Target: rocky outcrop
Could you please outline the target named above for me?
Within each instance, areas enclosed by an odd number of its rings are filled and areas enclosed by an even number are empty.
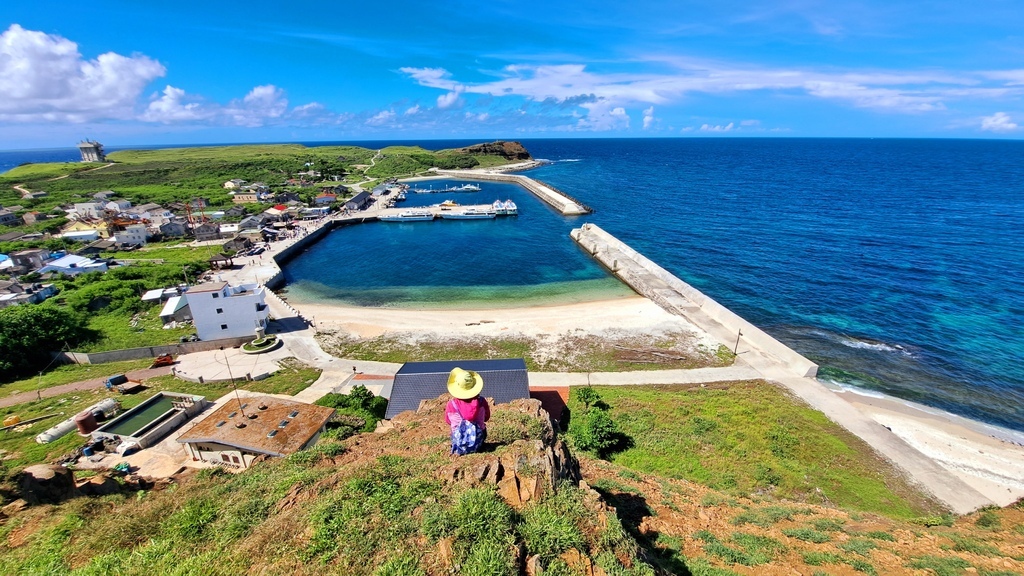
[[[494,141],[496,142],[478,144],[458,149],[456,151],[463,154],[476,155],[497,155],[509,160],[516,160],[520,161],[531,160],[532,156],[519,142],[513,141]]]

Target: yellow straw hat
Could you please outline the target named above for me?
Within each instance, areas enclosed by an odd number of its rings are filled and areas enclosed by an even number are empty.
[[[453,397],[465,400],[473,398],[479,395],[484,385],[482,377],[476,372],[471,370],[466,370],[456,367],[450,373],[447,383],[447,387],[449,392]]]

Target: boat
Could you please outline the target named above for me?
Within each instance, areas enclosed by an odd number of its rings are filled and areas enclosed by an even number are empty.
[[[456,202],[452,200],[448,199],[436,205],[442,210],[451,210],[451,208],[461,206]]]
[[[481,189],[480,185],[470,184],[466,184],[458,188],[459,191],[469,192],[473,192],[480,191]]]
[[[492,219],[498,215],[495,211],[487,209],[480,209],[471,207],[463,210],[443,213],[439,216],[443,219]]]
[[[394,214],[382,215],[378,216],[378,220],[387,222],[429,221],[434,219],[434,214],[428,211],[418,210],[407,210]]]
[[[497,200],[491,205],[491,209],[499,215],[518,215],[518,210],[517,205],[511,200],[503,201]]]

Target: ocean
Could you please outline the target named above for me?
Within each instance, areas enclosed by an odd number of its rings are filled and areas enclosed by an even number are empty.
[[[622,288],[572,243],[567,231],[592,221],[822,366],[818,378],[834,385],[879,392],[1024,432],[1024,244],[1024,142],[993,140],[805,139],[602,139],[522,140],[534,156],[552,162],[527,174],[566,191],[595,209],[592,215],[565,219],[516,186],[486,183],[478,194],[411,194],[407,206],[450,199],[468,204],[511,198],[520,206],[521,216],[493,221],[375,224],[342,228],[286,267],[291,297],[325,299],[379,306],[449,306],[456,302],[498,305],[622,296]],[[425,142],[428,148],[452,147],[463,143]],[[8,167],[10,152],[1,152],[0,170]]]

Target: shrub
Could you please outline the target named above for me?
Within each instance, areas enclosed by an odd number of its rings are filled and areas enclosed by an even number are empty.
[[[556,495],[530,507],[523,513],[523,520],[517,529],[525,542],[530,554],[539,554],[543,559],[550,560],[572,547],[581,548],[584,543],[584,537],[574,520],[574,514],[568,513],[559,503]]]
[[[971,567],[970,562],[958,557],[941,557],[929,555],[912,560],[907,566],[913,568],[930,570],[934,572],[935,576],[960,576],[966,569]]]
[[[605,454],[611,449],[616,446],[619,440],[619,429],[606,410],[591,409],[580,417],[572,420],[569,429],[569,433],[572,437],[575,445],[578,449],[594,453],[600,456]]]
[[[854,538],[845,542],[838,544],[838,548],[848,552],[854,553],[863,556],[869,556],[870,551],[878,547],[876,543],[870,540],[862,538]]]
[[[824,543],[830,541],[832,537],[825,533],[809,528],[797,528],[793,529],[785,529],[781,532],[786,535],[797,539],[803,541],[814,543]]]
[[[824,564],[838,564],[842,562],[842,557],[837,554],[829,552],[812,551],[802,552],[802,558],[805,563],[812,566],[820,566]]]

